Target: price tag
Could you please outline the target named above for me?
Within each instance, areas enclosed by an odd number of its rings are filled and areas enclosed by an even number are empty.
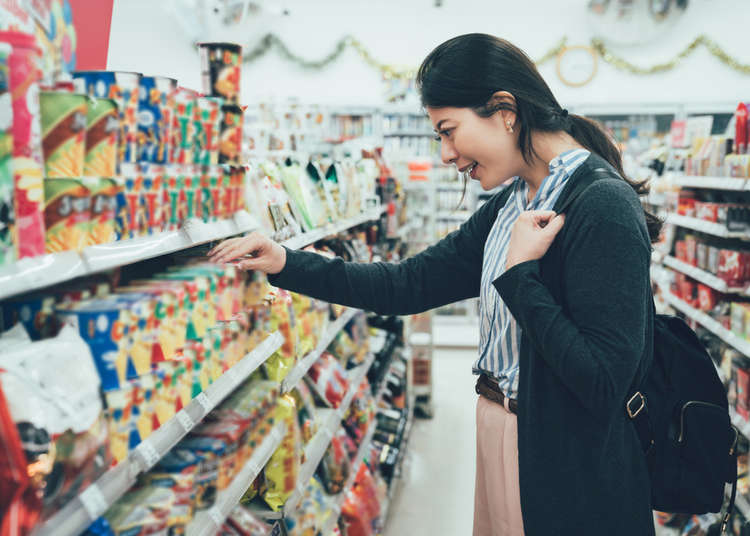
[[[254,461],[250,463],[250,467],[252,474],[256,476],[260,473],[262,468],[258,463]]]
[[[230,380],[233,384],[238,384],[241,380],[242,379],[238,371],[236,366],[233,366],[233,367],[227,370],[226,373]]]
[[[139,444],[136,450],[142,457],[146,464],[145,471],[151,468],[159,461],[160,457],[158,453],[152,444],[147,440]]]
[[[330,442],[332,440],[333,436],[333,432],[328,428],[324,428],[323,431],[324,437],[326,438],[327,442]]]
[[[222,514],[218,506],[215,506],[210,509],[208,513],[210,517],[216,526],[220,528],[223,524],[225,518]]]
[[[100,489],[96,484],[92,484],[80,494],[80,499],[86,512],[91,520],[93,521],[100,517],[107,509],[108,505]]]
[[[177,420],[186,432],[190,432],[194,427],[195,423],[188,413],[183,409],[176,414]]]
[[[212,408],[211,402],[207,395],[203,392],[196,397],[197,402],[201,405],[206,413],[210,412]]]

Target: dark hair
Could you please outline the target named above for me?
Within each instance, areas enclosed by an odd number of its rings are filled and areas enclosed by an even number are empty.
[[[648,181],[638,182],[628,179],[624,173],[620,152],[602,128],[594,121],[579,115],[570,114],[562,108],[532,61],[522,50],[505,40],[486,34],[473,33],[455,37],[441,44],[428,55],[418,70],[417,81],[423,105],[435,108],[446,107],[471,107],[480,117],[489,117],[501,110],[511,110],[516,116],[515,126],[519,134],[519,148],[525,161],[531,164],[537,155],[532,144],[533,131],[548,132],[565,131],[584,147],[608,161],[639,196],[649,192]],[[649,235],[653,242],[658,240],[662,221],[644,209]],[[508,91],[516,100],[492,98],[497,91]]]

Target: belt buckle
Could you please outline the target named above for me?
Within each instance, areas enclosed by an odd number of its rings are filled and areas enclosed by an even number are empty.
[[[633,419],[639,415],[641,411],[645,408],[646,402],[645,396],[639,391],[630,398],[626,404],[626,410],[630,418]],[[640,398],[640,405],[637,409],[633,410],[631,408],[631,404],[637,399],[635,398]]]

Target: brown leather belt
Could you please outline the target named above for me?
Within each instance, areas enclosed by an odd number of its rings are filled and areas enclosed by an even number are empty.
[[[476,384],[476,392],[482,396],[505,407],[505,401],[506,397],[499,387],[496,381],[485,374],[480,374]],[[507,408],[513,413],[517,415],[518,413],[518,401],[509,397]]]

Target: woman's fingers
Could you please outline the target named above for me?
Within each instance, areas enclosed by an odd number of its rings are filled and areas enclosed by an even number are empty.
[[[564,224],[565,218],[564,214],[560,214],[552,218],[543,229],[544,233],[553,237],[561,230]]]

